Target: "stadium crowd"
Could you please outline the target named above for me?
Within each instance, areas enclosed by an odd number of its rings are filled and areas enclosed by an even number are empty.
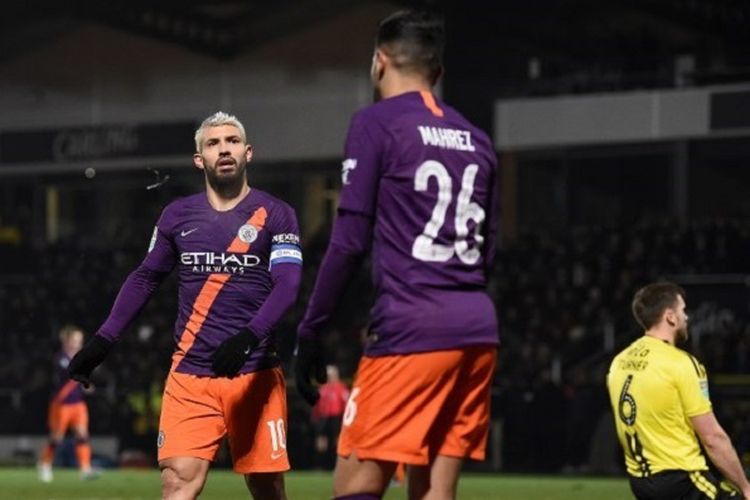
[[[666,277],[706,276],[750,274],[750,219],[707,219],[681,224],[671,219],[649,219],[624,227],[577,227],[561,235],[530,230],[500,246],[491,287],[498,306],[502,342],[493,395],[493,418],[502,422],[502,469],[516,471],[598,471],[592,454],[597,445],[595,428],[610,419],[603,377],[613,352],[640,334],[629,310],[633,291],[643,283]],[[14,268],[4,270],[0,292],[0,331],[5,359],[0,365],[0,421],[7,434],[39,434],[44,433],[52,355],[58,348],[57,330],[66,322],[75,322],[92,334],[106,316],[125,274],[137,264],[143,253],[142,238],[122,228],[118,244],[102,249],[100,241],[77,236],[35,252],[10,245],[0,246],[0,262],[14,262]],[[173,347],[176,283],[172,277],[144,310],[96,375],[97,391],[89,398],[92,434],[116,434],[122,450],[141,450],[146,458],[153,456],[162,386]],[[727,280],[712,299],[713,288],[696,288],[699,300],[691,300],[691,340],[688,346],[706,365],[710,374],[742,374],[750,368],[749,294],[744,283]],[[345,381],[354,374],[372,295],[366,265],[355,278],[325,341]],[[279,349],[289,375],[295,329],[327,243],[327,228],[305,241],[305,273],[300,300],[279,329]],[[314,432],[308,408],[289,387],[289,455],[295,467],[314,467]],[[749,409],[735,398],[723,399],[721,391],[712,390],[717,413],[741,454],[750,454],[750,428],[743,417]],[[604,453],[620,454],[613,441]],[[740,287],[725,295],[727,285]]]

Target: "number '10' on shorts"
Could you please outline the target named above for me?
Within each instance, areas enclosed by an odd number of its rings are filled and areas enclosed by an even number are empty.
[[[286,437],[287,421],[286,392],[283,374],[280,368],[273,368],[229,378],[202,377],[171,371],[166,380],[163,400],[158,441],[158,460],[163,460],[174,457],[193,457],[213,461],[223,438],[227,436],[234,469],[237,473],[278,472],[289,470]]]

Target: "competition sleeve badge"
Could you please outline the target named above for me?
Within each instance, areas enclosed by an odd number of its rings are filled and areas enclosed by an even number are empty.
[[[346,159],[342,162],[342,169],[341,173],[342,179],[342,184],[345,185],[350,184],[349,176],[350,172],[356,168],[357,164],[357,159],[350,158]]]
[[[709,388],[707,380],[700,380],[699,385],[700,383],[700,389],[702,394],[705,398],[710,400]]]
[[[257,239],[258,235],[258,231],[256,227],[250,224],[245,224],[239,228],[237,235],[241,241],[249,244],[253,242]]]
[[[157,239],[158,231],[158,226],[155,226],[153,232],[149,245],[148,249],[148,253],[150,253],[153,249],[155,245]]]
[[[164,445],[165,439],[165,432],[160,430],[158,434],[157,441],[157,447],[160,448]]]

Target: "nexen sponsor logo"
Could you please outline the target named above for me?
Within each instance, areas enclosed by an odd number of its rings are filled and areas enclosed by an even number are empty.
[[[285,233],[281,234],[277,234],[272,237],[272,243],[279,244],[287,243],[290,244],[297,244],[298,246],[300,240],[299,236],[293,233]]]
[[[180,261],[183,265],[192,266],[192,272],[239,274],[244,274],[246,267],[254,267],[260,264],[260,259],[257,255],[249,254],[217,253],[209,252],[185,252],[180,254]]]

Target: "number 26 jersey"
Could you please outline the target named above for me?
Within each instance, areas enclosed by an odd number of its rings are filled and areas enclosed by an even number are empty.
[[[371,313],[370,340],[364,351],[369,355],[401,354],[467,347],[473,345],[495,345],[498,341],[496,313],[493,302],[486,292],[487,277],[494,256],[496,155],[486,134],[428,92],[410,92],[383,100],[359,111],[352,119],[346,141],[342,175],[342,191],[339,209],[367,216],[373,220],[372,251],[372,273],[377,295]]]

